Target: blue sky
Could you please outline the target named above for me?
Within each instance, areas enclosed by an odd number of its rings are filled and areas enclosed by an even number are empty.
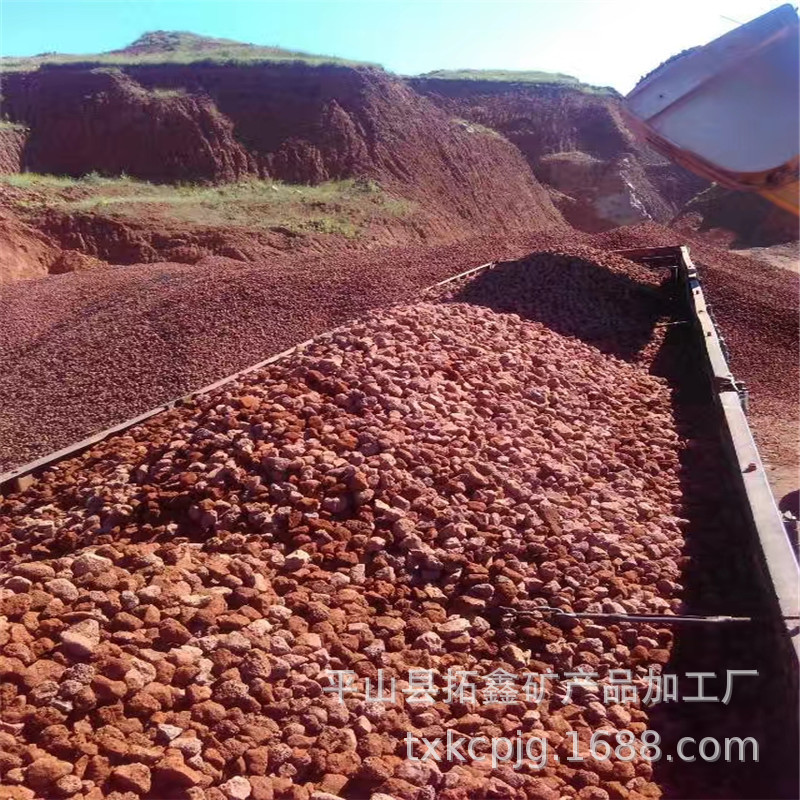
[[[92,53],[123,47],[148,29],[184,30],[261,44],[377,62],[400,74],[415,74],[441,68],[526,69],[566,72],[592,84],[609,85],[627,93],[640,77],[675,52],[708,41],[780,4],[774,0],[671,0],[407,0],[0,0],[0,55],[33,55],[41,52]]]

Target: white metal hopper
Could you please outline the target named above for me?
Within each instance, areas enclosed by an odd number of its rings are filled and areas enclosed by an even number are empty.
[[[644,78],[624,100],[624,110],[632,127],[659,151],[692,170],[730,188],[757,191],[788,210],[798,213],[798,154],[800,150],[800,29],[797,12],[791,5],[783,5],[705,45],[675,56]]]

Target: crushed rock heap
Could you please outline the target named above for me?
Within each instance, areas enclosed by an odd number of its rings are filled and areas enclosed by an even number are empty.
[[[25,494],[7,498],[2,506],[0,615],[0,775],[10,797],[324,798],[329,797],[462,798],[478,796],[594,800],[658,796],[649,760],[586,761],[578,768],[553,760],[542,770],[413,760],[407,751],[406,735],[441,736],[449,729],[471,736],[544,736],[554,753],[568,754],[568,730],[577,730],[581,751],[598,728],[646,729],[646,710],[599,703],[599,693],[579,686],[567,704],[556,690],[541,703],[410,702],[409,669],[433,669],[441,693],[448,668],[484,676],[500,668],[514,674],[589,670],[606,679],[614,667],[640,672],[669,660],[671,633],[665,628],[531,622],[513,639],[497,630],[503,608],[536,603],[572,610],[669,613],[679,608],[682,531],[678,461],[681,445],[672,419],[669,387],[640,367],[530,320],[474,304],[424,302],[371,313],[364,320],[320,337],[298,355],[100,444],[79,458],[56,466]],[[362,682],[395,682],[395,702],[366,702]],[[356,692],[336,695],[335,671],[353,671]]]

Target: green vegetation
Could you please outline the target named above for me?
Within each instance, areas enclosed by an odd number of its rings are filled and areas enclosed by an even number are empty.
[[[255,45],[224,39],[201,36],[187,32],[154,31],[144,34],[131,45],[121,50],[89,55],[75,54],[45,53],[29,57],[0,57],[0,72],[34,71],[43,65],[117,66],[203,63],[245,65],[268,62],[299,62],[311,65],[334,64],[348,66],[379,66],[330,56],[311,54],[274,47]]]
[[[179,185],[154,184],[125,177],[104,177],[94,173],[79,178],[24,173],[0,176],[0,184],[22,190],[12,200],[20,212],[35,213],[49,207],[68,212],[91,212],[121,220],[159,222],[166,226],[211,227],[243,227],[266,230],[281,227],[297,233],[324,233],[357,238],[373,220],[405,217],[412,213],[415,206],[411,201],[390,196],[375,182],[363,179],[332,181],[313,186],[287,184],[265,180],[252,180],[220,185],[183,184]]]
[[[23,124],[14,122],[4,119],[0,119],[0,130],[14,130],[23,131],[27,130],[27,126]]]
[[[426,78],[448,80],[497,81],[523,83],[557,83],[580,84],[579,80],[573,76],[561,73],[551,73],[539,71],[487,70],[469,69],[461,70],[438,70],[420,75],[419,78]]]
[[[464,69],[462,70],[438,70],[416,76],[419,79],[463,81],[477,81],[519,84],[548,85],[558,85],[573,88],[584,93],[617,95],[617,91],[610,87],[601,87],[584,84],[575,77],[564,73],[553,73],[538,71],[490,70]]]

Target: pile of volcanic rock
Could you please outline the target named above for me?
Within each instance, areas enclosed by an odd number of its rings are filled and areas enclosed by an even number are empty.
[[[425,296],[429,299],[456,301],[482,305],[499,312],[519,314],[524,319],[542,322],[553,331],[589,342],[602,351],[630,360],[650,361],[663,340],[654,329],[655,323],[668,312],[670,294],[663,285],[669,278],[668,271],[648,268],[615,254],[588,247],[574,245],[568,249],[536,252],[522,259],[500,263],[488,271],[434,288]]]
[[[581,684],[567,697],[562,679],[548,679],[543,701],[486,702],[485,695],[444,700],[447,670],[471,671],[477,679],[502,668],[521,685],[525,674],[588,671],[607,683],[610,669],[627,669],[635,680],[670,657],[671,631],[643,624],[597,623],[534,611],[536,607],[607,613],[671,613],[679,608],[682,535],[678,462],[682,444],[676,432],[667,384],[641,368],[534,321],[473,304],[424,302],[370,313],[364,320],[321,337],[292,358],[151,420],[47,471],[30,490],[0,503],[0,792],[5,798],[212,798],[216,800],[330,800],[335,797],[410,800],[490,798],[637,800],[661,795],[647,759],[595,761],[586,751],[595,730],[647,729],[646,708],[604,701],[599,685]],[[409,757],[406,735],[442,739],[450,729],[466,737],[544,737],[552,748],[547,766],[420,760]],[[409,702],[409,671],[433,670],[436,690],[425,703]],[[367,702],[364,680],[396,682],[394,701]],[[340,671],[352,673],[354,692],[335,693]],[[568,762],[575,730],[586,761]]]

